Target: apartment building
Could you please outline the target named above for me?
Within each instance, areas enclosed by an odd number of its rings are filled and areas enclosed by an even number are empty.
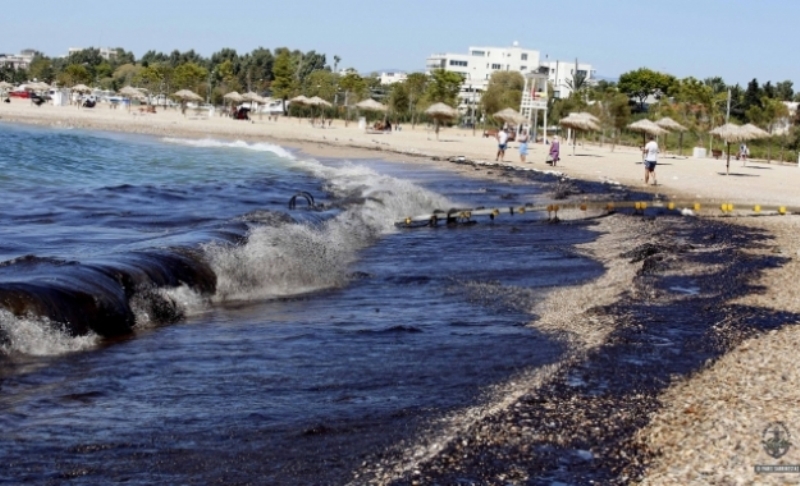
[[[499,71],[513,71],[525,74],[534,72],[539,73],[545,67],[554,92],[550,96],[561,97],[568,97],[572,91],[567,82],[575,74],[575,62],[553,61],[547,60],[542,64],[539,50],[521,48],[518,42],[514,42],[510,47],[469,47],[467,54],[455,53],[440,53],[429,56],[426,61],[426,74],[438,69],[460,73],[464,78],[459,97],[459,108],[463,113],[480,102],[480,95],[487,87],[492,74]],[[591,83],[595,76],[595,72],[589,64],[581,63],[577,66],[578,71],[585,74],[587,83]]]

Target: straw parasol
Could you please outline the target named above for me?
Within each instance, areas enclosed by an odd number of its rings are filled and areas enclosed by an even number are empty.
[[[264,102],[263,98],[255,92],[250,91],[240,96],[243,100],[251,102],[251,111],[255,112],[259,112],[259,116],[261,116],[259,109],[259,104]]]
[[[92,89],[84,84],[80,84],[73,86],[71,89],[76,92],[83,93],[92,91]]]
[[[318,106],[329,107],[333,105],[329,102],[317,96],[314,96],[308,100],[308,104],[312,106]]]
[[[186,89],[178,91],[171,96],[178,99],[181,101],[181,111],[185,116],[186,110],[186,101],[202,101],[202,97],[195,93],[189,90]]]
[[[293,103],[302,104],[308,106],[309,104],[309,98],[306,97],[302,95],[300,95],[288,100]]]
[[[726,175],[729,174],[730,156],[730,144],[733,143],[745,141],[752,139],[752,134],[740,126],[732,123],[727,123],[710,131],[709,134],[716,136],[725,142],[727,151],[726,166]]]
[[[355,105],[358,109],[369,111],[378,111],[385,112],[389,109],[385,105],[372,99],[367,99],[360,102]]]
[[[679,147],[679,154],[682,154],[683,133],[688,129],[672,119],[668,117],[665,117],[655,122],[656,125],[669,131],[676,131],[681,133],[680,138]],[[665,149],[667,144],[667,136],[665,133]]]
[[[524,123],[528,120],[514,109],[510,108],[505,109],[493,114],[493,118],[509,124],[519,125]]]
[[[432,105],[427,109],[425,110],[425,114],[434,119],[435,123],[435,130],[437,141],[439,138],[439,124],[440,120],[457,118],[459,114],[457,110],[441,102],[439,102]]]
[[[596,118],[590,114],[584,113],[570,113],[570,115],[560,120],[559,125],[579,131],[599,131],[600,129],[596,122],[595,123]],[[573,155],[575,155],[577,136],[573,137]]]
[[[359,110],[381,112],[385,113],[389,110],[387,106],[370,98],[368,98],[359,102],[354,106]],[[365,125],[365,129],[367,128]]]
[[[645,140],[647,134],[651,135],[656,136],[668,133],[666,129],[647,119],[643,119],[628,125],[628,129],[639,132],[643,133],[643,145],[646,143]]]
[[[242,95],[235,91],[228,93],[223,96],[223,99],[236,103],[240,103],[244,101],[244,97]]]
[[[4,81],[0,81],[0,91],[5,92],[14,87],[13,86],[13,85],[9,83]]]
[[[320,108],[320,118],[323,125],[324,128],[324,120],[323,111],[325,107],[331,107],[332,105],[331,103],[323,99],[318,96],[315,96],[307,100],[307,104],[310,106],[316,106]],[[313,124],[314,119],[312,119]]]
[[[202,101],[202,97],[195,93],[190,90],[184,89],[177,92],[173,94],[173,97],[180,99],[183,101]]]
[[[741,129],[745,131],[749,135],[750,139],[768,138],[772,135],[768,132],[755,125],[749,123],[742,126]]]

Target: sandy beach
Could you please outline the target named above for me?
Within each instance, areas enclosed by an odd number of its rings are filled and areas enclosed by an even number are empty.
[[[352,484],[428,484],[425,478],[442,477],[440,468],[485,467],[493,474],[484,484],[524,484],[528,479],[508,457],[501,472],[475,459],[488,451],[514,450],[521,460],[544,454],[530,444],[541,442],[567,444],[577,451],[575,462],[567,466],[582,470],[601,462],[615,484],[783,484],[800,482],[798,474],[755,474],[755,465],[800,465],[799,373],[793,359],[800,337],[795,318],[800,310],[795,284],[800,276],[800,245],[796,238],[800,215],[728,218],[635,218],[620,214],[602,219],[593,229],[602,235],[580,250],[605,265],[607,272],[595,282],[555,292],[531,310],[540,318],[531,324],[570,343],[570,359],[497,389],[488,403],[447,418],[433,435],[359,471]],[[460,156],[476,161],[494,161],[496,140],[456,128],[441,130],[439,141],[427,127],[406,125],[391,134],[366,133],[355,124],[336,121],[324,129],[312,127],[307,120],[256,118],[251,122],[166,111],[148,115],[122,109],[34,106],[23,100],[0,104],[0,122],[145,134],[161,137],[230,139],[272,142],[299,149],[313,156],[352,158],[382,158],[414,164],[435,164],[455,168],[443,159]],[[720,352],[689,373],[666,380],[659,395],[639,402],[636,393],[618,402],[578,398],[569,383],[577,371],[599,369],[635,324],[640,301],[664,306],[701,298],[729,311],[730,320],[709,309],[710,327],[726,339],[713,345]],[[632,190],[683,200],[694,199],[707,203],[724,201],[743,206],[761,205],[800,206],[800,169],[795,165],[731,161],[731,175],[725,175],[725,161],[662,155],[657,169],[659,186],[644,186],[640,152],[636,148],[586,145],[563,147],[558,171],[575,180],[618,183]],[[724,274],[724,263],[696,263],[705,252],[732,259],[736,274],[730,277],[749,291],[728,293],[710,283],[686,294],[666,295],[659,280],[678,276],[704,282],[706,277]],[[794,441],[787,454],[777,459],[768,456],[762,443],[764,429],[778,420],[786,425]],[[558,413],[572,413],[568,421],[564,416],[562,436],[543,430],[565,396],[572,400]],[[544,162],[549,146],[533,145],[525,168],[552,171]],[[587,422],[605,416],[605,431],[579,427],[578,415]],[[766,315],[772,325],[746,327],[740,321]],[[622,437],[605,448],[592,449],[592,438]],[[650,243],[659,250],[641,260],[630,256]],[[513,142],[504,159],[511,166],[521,165]],[[480,177],[495,177],[471,168],[470,173]],[[652,276],[642,262],[654,265]],[[740,241],[737,231],[749,235]],[[586,371],[588,383],[595,371]]]

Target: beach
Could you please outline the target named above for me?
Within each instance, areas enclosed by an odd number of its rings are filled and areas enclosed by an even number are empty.
[[[527,484],[537,467],[548,481],[661,484],[783,484],[798,477],[784,474],[756,475],[754,467],[766,464],[800,464],[800,453],[795,446],[779,459],[768,456],[762,444],[764,430],[773,422],[783,422],[795,438],[800,436],[800,418],[792,407],[800,401],[793,355],[800,333],[795,326],[800,306],[795,290],[800,271],[800,246],[795,237],[800,223],[797,216],[727,217],[711,212],[699,218],[675,216],[639,217],[619,213],[602,219],[591,229],[602,235],[595,241],[580,246],[580,253],[602,263],[606,273],[591,282],[555,291],[530,310],[539,317],[529,325],[569,346],[569,358],[497,386],[481,405],[450,414],[411,443],[367,460],[351,484],[428,484],[466,479],[477,484]],[[376,157],[409,164],[431,165],[493,180],[503,176],[525,184],[525,173],[514,168],[534,169],[558,178],[681,200],[698,200],[708,205],[728,201],[741,208],[755,205],[800,206],[800,170],[798,166],[731,161],[731,175],[725,177],[725,161],[663,155],[657,170],[659,186],[644,186],[640,152],[634,148],[585,145],[561,148],[562,162],[554,169],[543,163],[549,146],[532,145],[528,164],[520,165],[514,143],[504,157],[509,167],[449,163],[447,159],[462,157],[472,161],[494,161],[496,142],[470,130],[442,129],[439,142],[429,128],[406,125],[393,133],[369,133],[337,120],[323,130],[298,119],[238,121],[217,117],[183,116],[172,110],[149,115],[121,109],[36,106],[15,100],[0,106],[0,122],[123,132],[178,138],[268,141],[295,148],[313,156],[343,158]],[[658,327],[671,320],[681,323],[672,339],[658,334]],[[566,214],[564,224],[580,224],[581,215]]]

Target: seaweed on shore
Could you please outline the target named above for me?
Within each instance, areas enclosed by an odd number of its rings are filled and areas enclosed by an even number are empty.
[[[651,228],[658,243],[643,245],[620,257],[632,260],[628,264],[641,266],[631,288],[616,303],[592,309],[592,313],[616,323],[604,346],[573,355],[547,383],[526,393],[511,405],[456,433],[437,454],[387,482],[385,476],[372,478],[375,484],[409,485],[420,484],[459,484],[492,485],[521,484],[627,484],[641,480],[654,453],[634,440],[636,432],[648,424],[651,416],[661,407],[660,396],[672,382],[703,370],[745,339],[799,320],[800,315],[734,304],[735,299],[749,293],[765,291],[754,284],[764,269],[784,264],[788,259],[777,254],[756,256],[744,253],[743,248],[768,247],[769,237],[757,231],[715,221],[671,217],[669,234],[658,233],[659,228]],[[392,457],[382,459],[374,470],[391,471]],[[683,288],[698,289],[686,293]],[[699,267],[705,271],[691,272]]]

